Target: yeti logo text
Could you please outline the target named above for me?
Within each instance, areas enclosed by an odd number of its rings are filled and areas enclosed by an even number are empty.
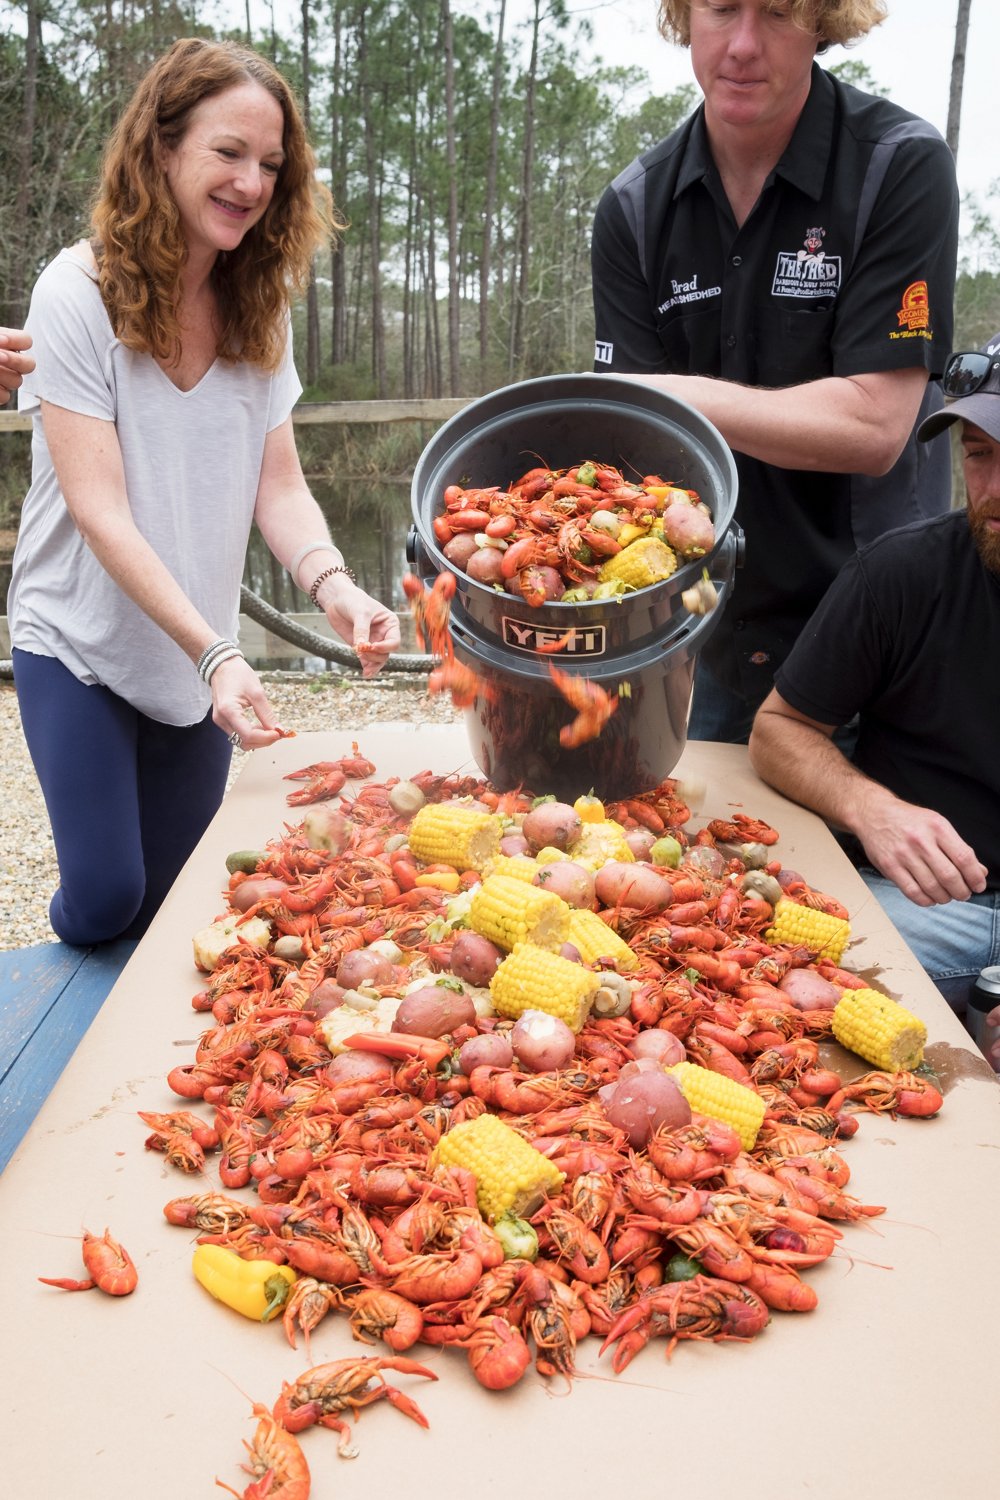
[[[545,649],[559,646],[558,656],[599,656],[605,653],[605,626],[575,627],[569,633],[556,628],[539,626],[527,621],[519,621],[505,615],[502,619],[502,633],[504,644],[527,652],[547,654]]]
[[[594,357],[595,363],[611,364],[613,359],[613,342],[597,340],[595,343],[595,350]]]

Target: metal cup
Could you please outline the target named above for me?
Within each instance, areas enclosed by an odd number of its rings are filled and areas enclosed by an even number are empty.
[[[1000,1003],[1000,965],[985,967],[978,977],[970,995],[966,1013],[966,1025],[979,1048],[996,1069],[1000,1072],[1000,1059],[993,1060],[990,1055],[991,1049],[1000,1039],[1000,1025],[989,1023],[987,1017]]]

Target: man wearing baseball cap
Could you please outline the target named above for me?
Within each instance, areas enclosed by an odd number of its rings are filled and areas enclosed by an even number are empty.
[[[750,741],[751,762],[763,779],[843,832],[845,845],[866,882],[934,982],[960,1015],[980,969],[1000,962],[1000,698],[997,674],[1000,661],[1000,332],[981,351],[953,353],[941,381],[949,404],[919,425],[921,442],[956,423],[959,427],[968,505],[946,515],[888,532],[847,562],[807,625],[757,715]],[[853,764],[831,742],[833,731],[859,715],[859,733]]]

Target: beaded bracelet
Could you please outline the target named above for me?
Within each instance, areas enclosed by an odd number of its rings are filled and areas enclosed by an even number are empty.
[[[206,673],[212,661],[225,650],[239,650],[234,641],[224,638],[219,638],[208,646],[203,652],[197,663],[196,669],[198,674],[202,679],[207,681]]]
[[[338,565],[329,568],[320,573],[309,590],[309,597],[315,607],[319,608],[318,593],[320,585],[330,576],[340,573],[345,574],[352,584],[356,584],[356,576],[353,570],[345,565]]]

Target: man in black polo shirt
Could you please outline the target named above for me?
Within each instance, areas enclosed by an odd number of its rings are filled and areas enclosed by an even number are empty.
[[[944,390],[959,399],[921,424],[917,437],[924,440],[960,421],[968,508],[888,533],[861,550],[842,570],[776,676],[776,685],[756,717],[750,742],[750,759],[762,778],[844,831],[865,881],[938,987],[958,1012],[964,1010],[970,986],[982,968],[1000,963],[1000,703],[996,668],[1000,659],[1000,332],[982,352],[953,355],[944,372]],[[859,730],[853,765],[830,743],[834,728],[859,715]]]
[[[885,15],[879,0],[791,0],[662,0],[659,23],[666,38],[688,45],[705,101],[688,122],[622,172],[600,200],[592,242],[597,370],[640,375],[706,414],[735,450],[740,483],[737,515],[747,539],[728,612],[699,660],[689,734],[694,738],[746,741],[754,712],[815,605],[855,548],[892,527],[946,510],[951,500],[948,441],[918,450],[912,434],[916,419],[941,405],[936,381],[951,343],[958,198],[952,154],[934,128],[886,101],[841,84],[814,63],[817,50],[862,36]]]

